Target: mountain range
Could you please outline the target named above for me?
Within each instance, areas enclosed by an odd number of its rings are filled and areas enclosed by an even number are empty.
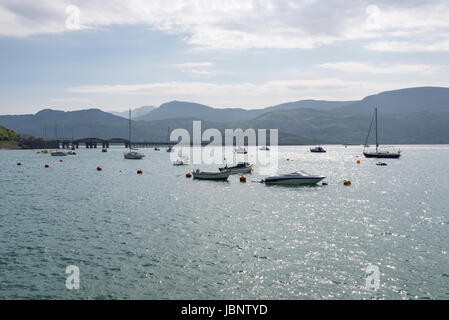
[[[360,144],[364,142],[372,117],[374,106],[379,109],[379,138],[381,143],[449,143],[449,88],[437,87],[417,87],[383,92],[366,97],[358,101],[334,101],[304,100],[277,105],[262,109],[245,109],[231,108],[221,109],[190,102],[174,101],[162,104],[159,108],[143,107],[133,111],[133,141],[167,141],[168,137],[167,129],[184,128],[192,132],[192,120],[202,120],[202,129],[215,128],[222,131],[227,128],[279,129],[280,144],[325,144],[329,143]],[[8,115],[0,116],[0,124],[19,133],[52,139],[56,136],[60,138],[78,138],[87,137],[110,138],[128,138],[128,112],[114,114],[95,109],[67,112],[45,109],[35,114],[23,115]]]

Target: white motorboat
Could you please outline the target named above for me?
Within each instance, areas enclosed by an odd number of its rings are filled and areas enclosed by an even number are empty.
[[[326,151],[323,147],[319,146],[319,147],[312,148],[311,147],[310,152],[315,153],[326,153]]]
[[[264,180],[265,184],[270,184],[293,185],[300,185],[315,184],[325,179],[325,176],[320,176],[312,175],[308,173],[301,171],[292,173],[276,176],[269,177]]]
[[[221,168],[219,168],[220,172],[224,172],[230,170],[231,172],[231,174],[236,174],[251,173],[253,165],[252,163],[244,162],[240,162],[235,166],[229,167],[226,165],[225,167]]]
[[[245,148],[241,147],[235,149],[235,153],[240,154],[247,154],[248,152]]]
[[[124,155],[124,159],[131,160],[140,160],[144,158],[145,156],[145,155],[131,150],[133,150],[131,144],[131,137],[132,135],[131,130],[132,130],[131,123],[131,110],[129,110],[129,152],[125,153]]]
[[[231,175],[231,171],[213,172],[202,172],[198,169],[192,173],[194,179],[205,180],[227,180],[230,175]]]
[[[265,151],[270,151],[270,150],[267,146],[263,146],[258,150]]]
[[[144,158],[146,156],[142,154],[134,151],[131,151],[124,154],[124,158],[128,160],[140,160]]]

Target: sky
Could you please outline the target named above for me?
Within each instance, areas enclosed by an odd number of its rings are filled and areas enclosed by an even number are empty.
[[[263,108],[281,103],[306,99],[339,100],[355,100],[387,90],[421,86],[449,86],[449,0],[370,1],[316,0],[111,0],[107,1],[93,0],[0,0],[0,114],[28,114],[46,108],[69,110],[96,108],[108,111],[121,111],[142,106],[156,106],[174,100],[197,102],[219,108]]]

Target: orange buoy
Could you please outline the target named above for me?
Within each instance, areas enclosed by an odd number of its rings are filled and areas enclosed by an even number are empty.
[[[97,171],[102,171],[102,167],[97,167]]]
[[[186,178],[191,178],[192,176],[192,174],[191,173],[187,173],[186,176]]]
[[[18,161],[17,166],[21,166],[22,164],[23,163],[19,162]]]
[[[141,170],[137,170],[137,174],[143,174],[143,171]]]
[[[247,179],[246,178],[245,176],[241,176],[240,178],[240,182],[245,183]]]
[[[45,164],[45,168],[49,168],[49,165],[47,164]]]
[[[357,160],[357,164],[360,164],[362,162],[359,160]]]

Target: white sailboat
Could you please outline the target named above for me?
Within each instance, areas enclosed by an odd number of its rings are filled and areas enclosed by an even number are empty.
[[[381,148],[380,147],[378,140],[378,123],[377,108],[375,108],[373,119],[372,119],[368,133],[365,143],[365,148],[363,152],[364,156],[367,158],[385,158],[396,159],[400,158],[401,154],[401,150],[397,150],[392,146],[389,148],[393,150],[389,150],[385,147]],[[371,151],[365,149],[369,148],[368,141],[370,135],[373,123],[374,120],[375,122],[375,134],[376,146],[375,151]]]
[[[143,154],[139,153],[135,151],[133,151],[131,144],[131,121],[131,110],[129,110],[129,152],[128,152],[124,154],[124,158],[130,160],[140,160],[144,158],[146,156]]]

